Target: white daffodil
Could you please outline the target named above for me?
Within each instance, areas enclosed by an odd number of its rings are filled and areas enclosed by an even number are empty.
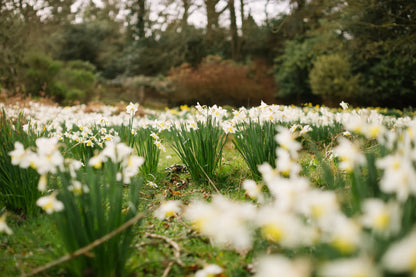
[[[54,212],[58,212],[64,209],[64,206],[62,202],[56,199],[56,194],[58,193],[52,193],[51,195],[45,196],[42,197],[37,200],[36,204],[44,210],[49,214],[53,213]]]
[[[89,189],[87,185],[82,185],[81,182],[77,181],[78,180],[73,180],[72,183],[72,185],[68,186],[68,190],[72,192],[73,192],[74,195],[80,195],[84,193],[88,193],[89,191]]]
[[[256,273],[253,277],[280,277],[284,276],[291,277],[306,277],[311,276],[311,266],[309,261],[302,259],[292,260],[282,255],[271,255],[269,256],[262,257],[256,261],[255,265],[255,269]]]
[[[154,216],[161,220],[167,219],[168,218],[173,217],[181,213],[181,208],[182,202],[178,200],[168,200],[170,201],[163,202],[159,207],[159,208],[154,211]]]
[[[400,206],[397,202],[393,201],[386,203],[380,199],[374,198],[364,200],[362,205],[363,209],[363,213],[361,217],[361,222],[364,226],[373,230],[377,233],[383,235],[393,235],[399,232],[401,225],[401,211]]]
[[[348,103],[346,103],[343,101],[339,104],[343,110],[347,110],[348,108]]]
[[[301,218],[292,213],[281,211],[272,206],[266,206],[259,210],[255,222],[260,229],[263,237],[272,242],[278,243],[284,247],[293,248],[312,244],[315,239],[315,230],[309,226],[305,225]]]
[[[126,112],[132,117],[134,116],[138,109],[138,104],[133,104],[131,101],[128,106],[126,108]]]
[[[25,150],[23,144],[17,141],[14,144],[14,150],[8,153],[11,157],[11,161],[13,165],[18,165],[23,168],[25,168],[29,167],[30,163],[30,161],[27,154],[28,154],[27,150]]]
[[[256,199],[260,202],[258,203],[262,203],[264,199],[263,195],[261,191],[261,186],[258,185],[255,181],[251,180],[245,180],[242,185],[243,189],[246,191],[246,195],[252,199]]]
[[[197,201],[190,204],[186,209],[184,214],[186,219],[188,219],[196,230],[212,239],[214,243],[222,247],[234,249],[238,251],[245,251],[251,248],[252,244],[252,236],[248,223],[254,219],[256,210],[254,206],[248,203],[238,203],[218,195],[213,198],[212,203],[208,203]]]
[[[46,191],[47,185],[47,176],[48,175],[44,174],[40,176],[38,184],[38,190],[42,192]]]
[[[3,232],[7,233],[5,234],[12,235],[13,233],[13,232],[9,227],[6,222],[6,219],[7,215],[5,211],[0,217],[0,233]]]
[[[296,138],[289,129],[281,127],[278,129],[278,133],[275,137],[276,140],[280,147],[288,151],[293,159],[297,159],[298,155],[298,151],[301,149],[301,145],[297,140],[296,142]]]
[[[398,153],[389,155],[379,160],[377,160],[376,165],[379,168],[385,170],[382,178],[380,181],[380,187],[383,192],[388,193],[395,193],[397,197],[400,202],[405,202],[408,198],[410,194],[416,195],[416,172],[411,160],[405,156]]]
[[[402,239],[395,243],[391,245],[386,252],[382,259],[382,263],[385,268],[390,271],[399,273],[410,272],[416,275],[416,230],[413,230],[412,232]]]
[[[197,271],[195,275],[195,277],[214,277],[222,273],[223,273],[224,269],[219,266],[215,264],[206,264],[203,269]]]
[[[379,277],[383,276],[381,272],[373,263],[369,258],[365,257],[356,257],[358,258],[341,259],[329,262],[320,267],[318,271],[318,276],[325,277],[361,277]]]
[[[353,172],[355,165],[363,165],[366,161],[364,154],[361,151],[358,144],[352,142],[346,138],[340,137],[338,140],[339,144],[333,150],[333,154],[338,157],[339,157],[340,161],[339,168],[348,172]]]

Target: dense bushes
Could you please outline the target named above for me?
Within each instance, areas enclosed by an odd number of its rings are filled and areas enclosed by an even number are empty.
[[[94,76],[95,67],[88,62],[78,61],[73,61],[66,63],[60,61],[54,60],[50,57],[46,55],[37,53],[29,53],[25,58],[26,65],[27,69],[24,75],[25,85],[25,93],[32,95],[43,95],[51,97],[59,102],[66,103],[76,101],[86,101],[92,91],[95,81],[95,74]]]
[[[348,60],[339,54],[333,54],[331,55],[323,55],[318,57],[309,75],[311,88],[313,94],[321,96],[324,102],[331,104],[332,106],[337,105],[343,100],[347,100],[350,101],[354,96],[358,94],[359,88],[359,76],[352,76]]]
[[[196,69],[192,68],[189,64],[185,64],[170,71],[169,77],[174,88],[171,95],[170,100],[174,105],[183,104],[194,104],[198,101],[208,105],[234,105],[238,106],[257,105],[262,100],[269,102],[274,101],[273,92],[273,81],[267,74],[267,70],[258,63],[254,63],[250,66],[238,64],[228,60],[223,60],[217,56],[207,56]]]

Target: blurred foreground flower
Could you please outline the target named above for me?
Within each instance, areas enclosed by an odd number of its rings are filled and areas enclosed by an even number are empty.
[[[416,228],[412,233],[394,244],[389,248],[385,254],[382,259],[384,266],[387,270],[394,272],[411,272],[416,275]]]
[[[37,200],[36,204],[39,206],[49,214],[53,213],[54,212],[58,212],[64,209],[64,206],[62,202],[56,199],[56,192],[55,192],[51,194],[52,195],[42,197]]]
[[[213,277],[223,273],[223,269],[219,266],[215,264],[207,264],[203,269],[196,272],[195,277]]]
[[[358,258],[341,259],[326,263],[321,267],[319,271],[318,276],[327,277],[353,277],[357,276],[364,277],[382,277],[381,272],[375,266],[371,261],[371,260],[365,257],[356,257]]]
[[[201,201],[195,201],[188,206],[185,211],[185,216],[193,225],[196,230],[213,239],[214,243],[223,247],[234,249],[238,251],[244,251],[250,249],[252,245],[252,237],[251,230],[248,225],[255,218],[256,210],[254,206],[248,203],[240,203],[227,199],[222,196],[218,195],[213,197],[212,203],[208,203]]]
[[[182,202],[178,200],[169,200],[169,201],[162,203],[159,208],[154,211],[154,216],[161,220],[163,220],[175,216],[181,212],[181,208]]]
[[[301,259],[295,260],[291,260],[284,256],[280,255],[271,255],[258,259],[256,266],[256,272],[255,277],[279,277],[283,276],[292,277],[307,277],[311,275],[311,268],[309,262],[306,260]]]
[[[6,216],[7,216],[6,212],[2,214],[0,218],[0,232],[4,232],[9,235],[13,234],[12,230],[9,228],[6,222]]]
[[[340,161],[339,168],[348,172],[352,172],[355,166],[364,164],[366,160],[360,149],[358,145],[345,138],[340,137],[338,146],[334,148],[333,152],[335,156],[339,157]]]

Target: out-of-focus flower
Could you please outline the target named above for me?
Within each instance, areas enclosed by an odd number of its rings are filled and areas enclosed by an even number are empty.
[[[44,174],[40,176],[38,184],[38,190],[42,192],[46,191],[47,185],[47,176],[48,175]]]
[[[72,185],[68,186],[68,190],[72,192],[76,195],[80,195],[84,193],[88,193],[89,191],[89,190],[88,186],[80,184],[82,183],[76,180],[73,180],[72,183]]]
[[[409,272],[416,273],[416,230],[413,230],[409,235],[397,242],[392,245],[386,252],[382,259],[382,263],[386,269],[392,272]]]
[[[160,140],[155,140],[154,143],[158,149],[159,149],[164,152],[166,152],[166,148],[165,147],[161,142]]]
[[[387,130],[381,123],[374,123],[367,125],[366,128],[363,128],[362,133],[369,139],[378,139],[378,141],[383,142],[382,138]]]
[[[134,155],[130,155],[123,160],[121,164],[122,165],[122,169],[123,181],[125,184],[129,184],[131,180],[131,178],[138,174],[139,170],[139,167],[144,163],[144,159],[145,158]]]
[[[133,104],[131,101],[127,107],[126,106],[126,111],[131,117],[134,116],[138,109],[138,104]]]
[[[314,189],[302,194],[298,199],[297,210],[302,214],[318,223],[321,228],[325,228],[326,226],[331,225],[331,221],[334,214],[340,212],[339,204],[337,200],[336,195],[333,191],[323,191],[318,189]]]
[[[379,199],[375,198],[371,198],[364,201],[362,205],[363,209],[363,214],[361,217],[361,222],[364,226],[373,230],[377,233],[383,235],[393,235],[400,231],[401,223],[401,212],[400,207],[398,203],[393,201],[386,203]]]
[[[348,103],[346,103],[343,101],[338,105],[340,105],[343,110],[349,109],[348,108]]]
[[[9,227],[6,222],[6,219],[7,215],[5,211],[0,217],[0,232],[4,232],[9,235],[12,235],[13,233],[13,232]]]
[[[366,161],[365,157],[360,150],[358,145],[345,138],[341,137],[339,139],[339,144],[333,150],[334,155],[339,157],[340,161],[339,168],[348,172],[352,172],[355,166],[364,164]]]
[[[261,208],[256,217],[256,223],[260,228],[263,236],[270,241],[281,244],[282,246],[292,248],[301,246],[310,245],[315,241],[315,231],[309,226],[305,225],[299,217],[292,213],[284,212],[274,208],[273,205]]]
[[[291,260],[284,256],[280,255],[271,255],[260,258],[256,263],[255,268],[256,273],[253,277],[280,277],[284,276],[291,277],[306,277],[311,276],[311,267],[310,262],[304,259]]]
[[[222,273],[223,273],[224,269],[219,266],[215,264],[207,264],[209,265],[205,265],[203,269],[197,271],[195,275],[195,277],[214,277]]]
[[[64,161],[63,157],[58,149],[58,140],[55,136],[54,138],[40,138],[36,139],[37,151],[36,155],[32,158],[31,162],[31,166],[41,175],[43,175],[49,172],[54,174],[57,172],[57,168],[63,169]]]
[[[258,203],[262,203],[264,199],[261,190],[261,186],[257,185],[257,184],[255,181],[251,180],[245,180],[242,185],[243,189],[245,189],[246,193],[246,195],[250,197],[252,199],[256,199],[260,202]]]
[[[97,169],[101,168],[103,162],[103,158],[105,158],[101,155],[98,155],[91,157],[89,161],[88,160],[88,165],[89,165]]]
[[[344,214],[341,213],[333,215],[333,219],[330,226],[327,226],[326,231],[323,235],[323,240],[328,242],[331,246],[335,248],[342,253],[348,254],[354,252],[358,247],[362,241],[361,228],[360,224],[353,219],[347,218]]]
[[[64,209],[64,206],[62,202],[56,199],[56,193],[52,193],[51,195],[45,196],[42,197],[37,200],[36,204],[39,206],[49,214],[53,213],[54,212],[58,212]]]
[[[157,136],[159,135],[153,132],[149,135],[154,139],[156,140],[160,140],[159,136]]]
[[[182,202],[178,200],[169,200],[169,201],[162,203],[159,207],[159,208],[154,211],[154,216],[161,220],[163,220],[175,216],[181,212],[181,208]]]
[[[153,188],[157,188],[159,186],[157,184],[151,181],[150,181],[145,184]]]
[[[280,172],[282,176],[286,177],[293,176],[297,176],[301,170],[301,166],[292,158],[290,154],[287,150],[282,148],[279,148],[276,150],[277,154],[276,165],[276,169]]]
[[[222,127],[224,131],[226,134],[231,133],[231,134],[236,132],[236,128],[234,123],[231,121],[225,121],[223,122],[222,123]]]
[[[365,257],[356,257],[358,258],[341,259],[326,263],[320,268],[318,272],[318,276],[327,277],[354,277],[358,276],[363,277],[381,277],[382,275],[380,271],[372,262],[369,258]]]
[[[29,150],[25,150],[23,144],[17,141],[14,143],[14,147],[15,149],[8,154],[11,156],[11,161],[13,165],[18,165],[22,168],[28,168],[30,165],[30,158],[29,160],[30,155],[28,155],[28,151],[31,151]]]
[[[213,197],[212,203],[207,203],[200,201],[192,202],[186,209],[184,215],[192,224],[195,229],[201,233],[213,239],[214,243],[222,247],[234,249],[238,251],[244,251],[251,248],[252,242],[251,230],[248,223],[252,221],[256,214],[256,210],[254,206],[248,203],[240,203],[229,200],[221,196],[218,195]]]
[[[307,133],[313,130],[311,126],[310,125],[306,125],[302,127],[302,129],[299,134],[302,136],[303,135],[306,133]]]
[[[401,202],[405,202],[408,198],[409,194],[416,195],[416,172],[414,168],[410,159],[403,155],[398,153],[389,155],[379,160],[377,160],[376,165],[379,168],[385,170],[382,178],[380,181],[380,187],[383,192],[388,193],[396,193],[397,199]]]
[[[278,129],[278,133],[275,137],[276,140],[280,146],[281,147],[289,152],[292,158],[296,159],[298,155],[297,152],[301,149],[301,145],[297,140],[296,142],[296,138],[289,129],[281,127]]]

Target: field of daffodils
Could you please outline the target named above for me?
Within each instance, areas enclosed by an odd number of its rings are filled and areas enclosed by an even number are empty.
[[[342,277],[416,276],[416,113],[351,107],[343,101],[338,109],[308,105],[302,107],[262,104],[258,107],[233,109],[229,107],[183,106],[162,111],[150,110],[133,103],[124,106],[86,105],[64,107],[28,102],[24,104],[0,104],[0,276],[206,276],[305,277],[309,276]]]

